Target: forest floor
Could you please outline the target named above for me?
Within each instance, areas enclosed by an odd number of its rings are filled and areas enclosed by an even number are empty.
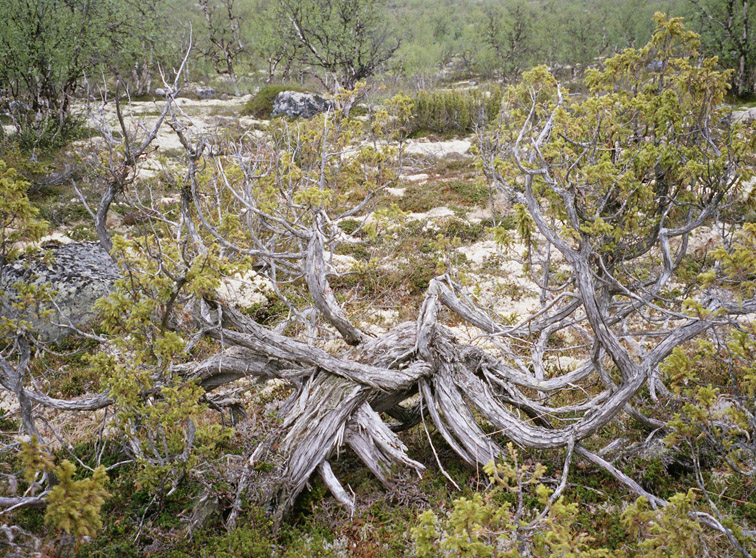
[[[470,149],[473,137],[442,138],[430,136],[406,143],[406,163],[397,182],[385,191],[377,208],[398,208],[403,214],[402,223],[384,232],[378,240],[359,235],[359,241],[339,244],[330,262],[334,275],[330,282],[349,316],[365,331],[378,334],[401,322],[415,319],[431,278],[449,271],[465,286],[477,302],[511,323],[540,307],[539,295],[526,271],[524,246],[514,241],[507,249],[496,243],[491,227],[495,223],[511,231],[515,226],[510,207],[478,176]],[[459,460],[437,432],[415,428],[401,435],[410,455],[427,467],[422,479],[408,476],[390,494],[348,449],[332,464],[343,485],[354,494],[356,505],[353,515],[337,503],[319,478],[299,498],[289,522],[276,534],[261,510],[245,509],[236,531],[226,533],[220,516],[211,518],[202,529],[188,536],[182,514],[199,492],[200,484],[188,480],[159,507],[150,498],[148,488],[140,485],[128,465],[111,472],[110,497],[104,508],[104,528],[99,536],[76,549],[79,557],[135,558],[145,556],[169,558],[249,556],[389,557],[413,556],[409,531],[423,509],[449,510],[452,500],[489,487],[488,479]],[[596,544],[620,549],[627,535],[620,525],[620,513],[632,499],[612,477],[579,463],[574,470],[565,496],[579,505],[579,528],[597,539]],[[225,100],[178,99],[177,106],[195,133],[230,134],[242,142],[246,136],[265,137],[268,122],[241,115],[248,97]],[[65,242],[95,239],[93,227],[72,186],[62,186],[38,198],[44,213],[54,216],[50,240]],[[656,455],[648,448],[617,463],[649,490],[664,498],[693,483],[690,471],[666,469],[661,448]],[[141,163],[137,180],[153,186],[156,198],[176,195],[160,189],[164,174],[182,166],[184,152],[173,131],[164,124],[155,142],[156,147]],[[59,376],[46,380],[52,395],[84,395],[96,384],[77,356],[58,361]],[[274,385],[247,384],[245,406],[252,421],[261,421],[285,394]],[[134,101],[124,111],[128,127],[150,129],[160,114],[161,102]],[[67,429],[75,443],[72,449],[84,463],[94,459],[92,444],[86,440],[98,423],[99,415],[91,423],[74,425]],[[601,440],[622,439],[628,447],[644,438],[628,419],[617,420],[600,435]],[[532,452],[526,458],[527,463],[542,462],[547,466],[547,475],[555,484],[561,470],[560,452]],[[26,510],[16,515],[21,526],[35,532],[45,532],[41,510]],[[127,216],[135,209],[127,204],[115,207],[111,223],[118,234],[130,235]],[[477,328],[451,323],[447,324],[462,341],[473,344],[487,343]],[[99,138],[76,141],[69,149],[84,159],[103,142]],[[715,231],[708,230],[692,241],[703,258],[716,242]],[[99,114],[112,131],[118,131],[118,120],[111,106]],[[745,502],[752,502],[756,484],[750,477],[739,492]],[[580,361],[562,356],[552,365],[562,371],[573,369]],[[120,459],[115,447],[109,446],[102,459],[107,466]],[[461,493],[440,473],[437,457],[460,486]],[[739,511],[751,521],[756,521],[756,505],[750,503]],[[341,351],[347,346],[334,340],[323,345],[329,351]],[[712,492],[729,481],[724,477],[711,479]],[[236,450],[233,437],[224,447],[230,454]]]

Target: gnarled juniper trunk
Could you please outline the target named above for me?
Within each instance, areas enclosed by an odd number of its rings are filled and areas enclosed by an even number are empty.
[[[574,446],[600,429],[622,411],[647,379],[646,371],[657,364],[676,344],[701,332],[707,325],[694,319],[670,335],[675,341],[662,342],[646,363],[627,360],[633,371],[624,375],[622,383],[574,404],[551,408],[538,394],[554,393],[597,373],[592,358],[567,374],[549,379],[536,379],[481,348],[458,342],[450,330],[437,322],[442,306],[488,333],[524,339],[548,326],[548,321],[564,319],[558,308],[519,327],[503,327],[464,297],[464,291],[444,275],[432,281],[416,322],[404,323],[339,357],[271,331],[234,309],[202,303],[203,329],[233,348],[194,369],[204,385],[213,386],[218,378],[240,377],[244,375],[285,380],[296,389],[280,410],[281,423],[259,445],[249,448],[243,487],[254,501],[267,507],[277,521],[281,521],[316,470],[337,499],[349,507],[354,504],[335,476],[328,461],[345,445],[351,447],[362,461],[388,487],[392,486],[391,470],[394,465],[421,472],[424,466],[412,459],[394,431],[416,424],[421,416],[429,418],[452,449],[471,466],[484,466],[501,454],[500,444],[479,425],[481,419],[494,427],[497,432],[523,446],[544,449]],[[595,306],[590,311],[604,313]],[[591,285],[580,285],[591,291]]]

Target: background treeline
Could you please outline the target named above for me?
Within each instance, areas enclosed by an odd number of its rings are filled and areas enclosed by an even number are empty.
[[[687,0],[573,0],[569,1],[549,0],[469,0],[458,2],[451,0],[412,0],[397,8],[401,13],[401,32],[406,39],[393,62],[394,69],[409,78],[432,77],[442,68],[455,67],[460,71],[487,77],[513,79],[523,70],[539,63],[545,63],[551,66],[570,66],[592,63],[597,57],[606,56],[629,46],[643,45],[649,38],[653,27],[652,14],[657,11],[680,14],[690,10]]]
[[[734,94],[746,98],[753,94],[756,59],[756,39],[753,35],[756,12],[755,3],[741,0],[404,0],[392,2],[391,9],[402,44],[387,65],[386,71],[414,82],[420,88],[428,87],[440,78],[474,76],[514,81],[522,71],[544,62],[568,80],[582,68],[628,47],[640,47],[648,41],[653,30],[653,13],[660,12],[686,17],[688,27],[702,35],[702,54],[719,57],[722,66],[733,70],[732,84]]]
[[[332,90],[338,87],[352,88],[357,81],[376,75],[403,88],[427,89],[449,81],[474,77],[512,82],[525,69],[546,62],[563,81],[573,79],[584,67],[627,47],[643,45],[650,37],[654,11],[685,16],[690,27],[703,36],[702,54],[719,56],[722,66],[733,69],[733,93],[744,99],[753,94],[756,47],[752,29],[756,26],[756,5],[742,0],[97,0],[0,0],[0,94],[0,111],[19,131],[30,130],[36,136],[55,136],[65,131],[71,99],[104,85],[112,93],[116,84],[133,96],[154,94],[180,65],[191,43],[192,49],[183,74],[187,82],[204,82],[220,93],[239,94],[255,91],[264,83],[306,84]]]

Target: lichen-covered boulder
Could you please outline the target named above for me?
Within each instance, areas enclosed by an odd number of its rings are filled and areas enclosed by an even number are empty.
[[[756,107],[752,107],[750,108],[744,108],[737,110],[733,110],[732,115],[732,119],[734,123],[741,122],[747,124],[756,121]]]
[[[285,116],[289,118],[309,118],[319,113],[329,110],[332,106],[332,102],[316,94],[311,93],[292,91],[282,91],[274,99],[271,118],[278,116]]]
[[[220,96],[218,91],[213,88],[200,88],[196,90],[197,97],[202,100],[212,99],[216,98]]]
[[[54,298],[55,304],[41,300],[42,308],[53,311],[47,318],[23,316],[31,322],[33,330],[45,341],[58,342],[73,332],[68,323],[81,328],[91,323],[97,315],[94,305],[95,301],[113,292],[115,280],[121,276],[118,268],[105,250],[96,242],[77,242],[46,247],[31,259],[23,258],[1,267],[0,272],[0,297],[0,317],[19,318],[11,305],[17,292],[15,285],[20,281],[40,286],[47,285],[55,291]]]

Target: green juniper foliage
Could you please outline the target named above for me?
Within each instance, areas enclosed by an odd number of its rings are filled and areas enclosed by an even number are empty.
[[[47,504],[44,520],[45,523],[77,540],[81,540],[86,537],[94,537],[102,526],[101,509],[109,494],[105,487],[107,480],[107,475],[103,466],[97,467],[89,478],[74,479],[77,467],[65,458],[59,465],[55,465],[52,456],[39,446],[35,437],[28,443],[23,443],[20,455],[24,468],[24,478],[31,486],[40,474],[52,475],[57,481],[45,499]]]

